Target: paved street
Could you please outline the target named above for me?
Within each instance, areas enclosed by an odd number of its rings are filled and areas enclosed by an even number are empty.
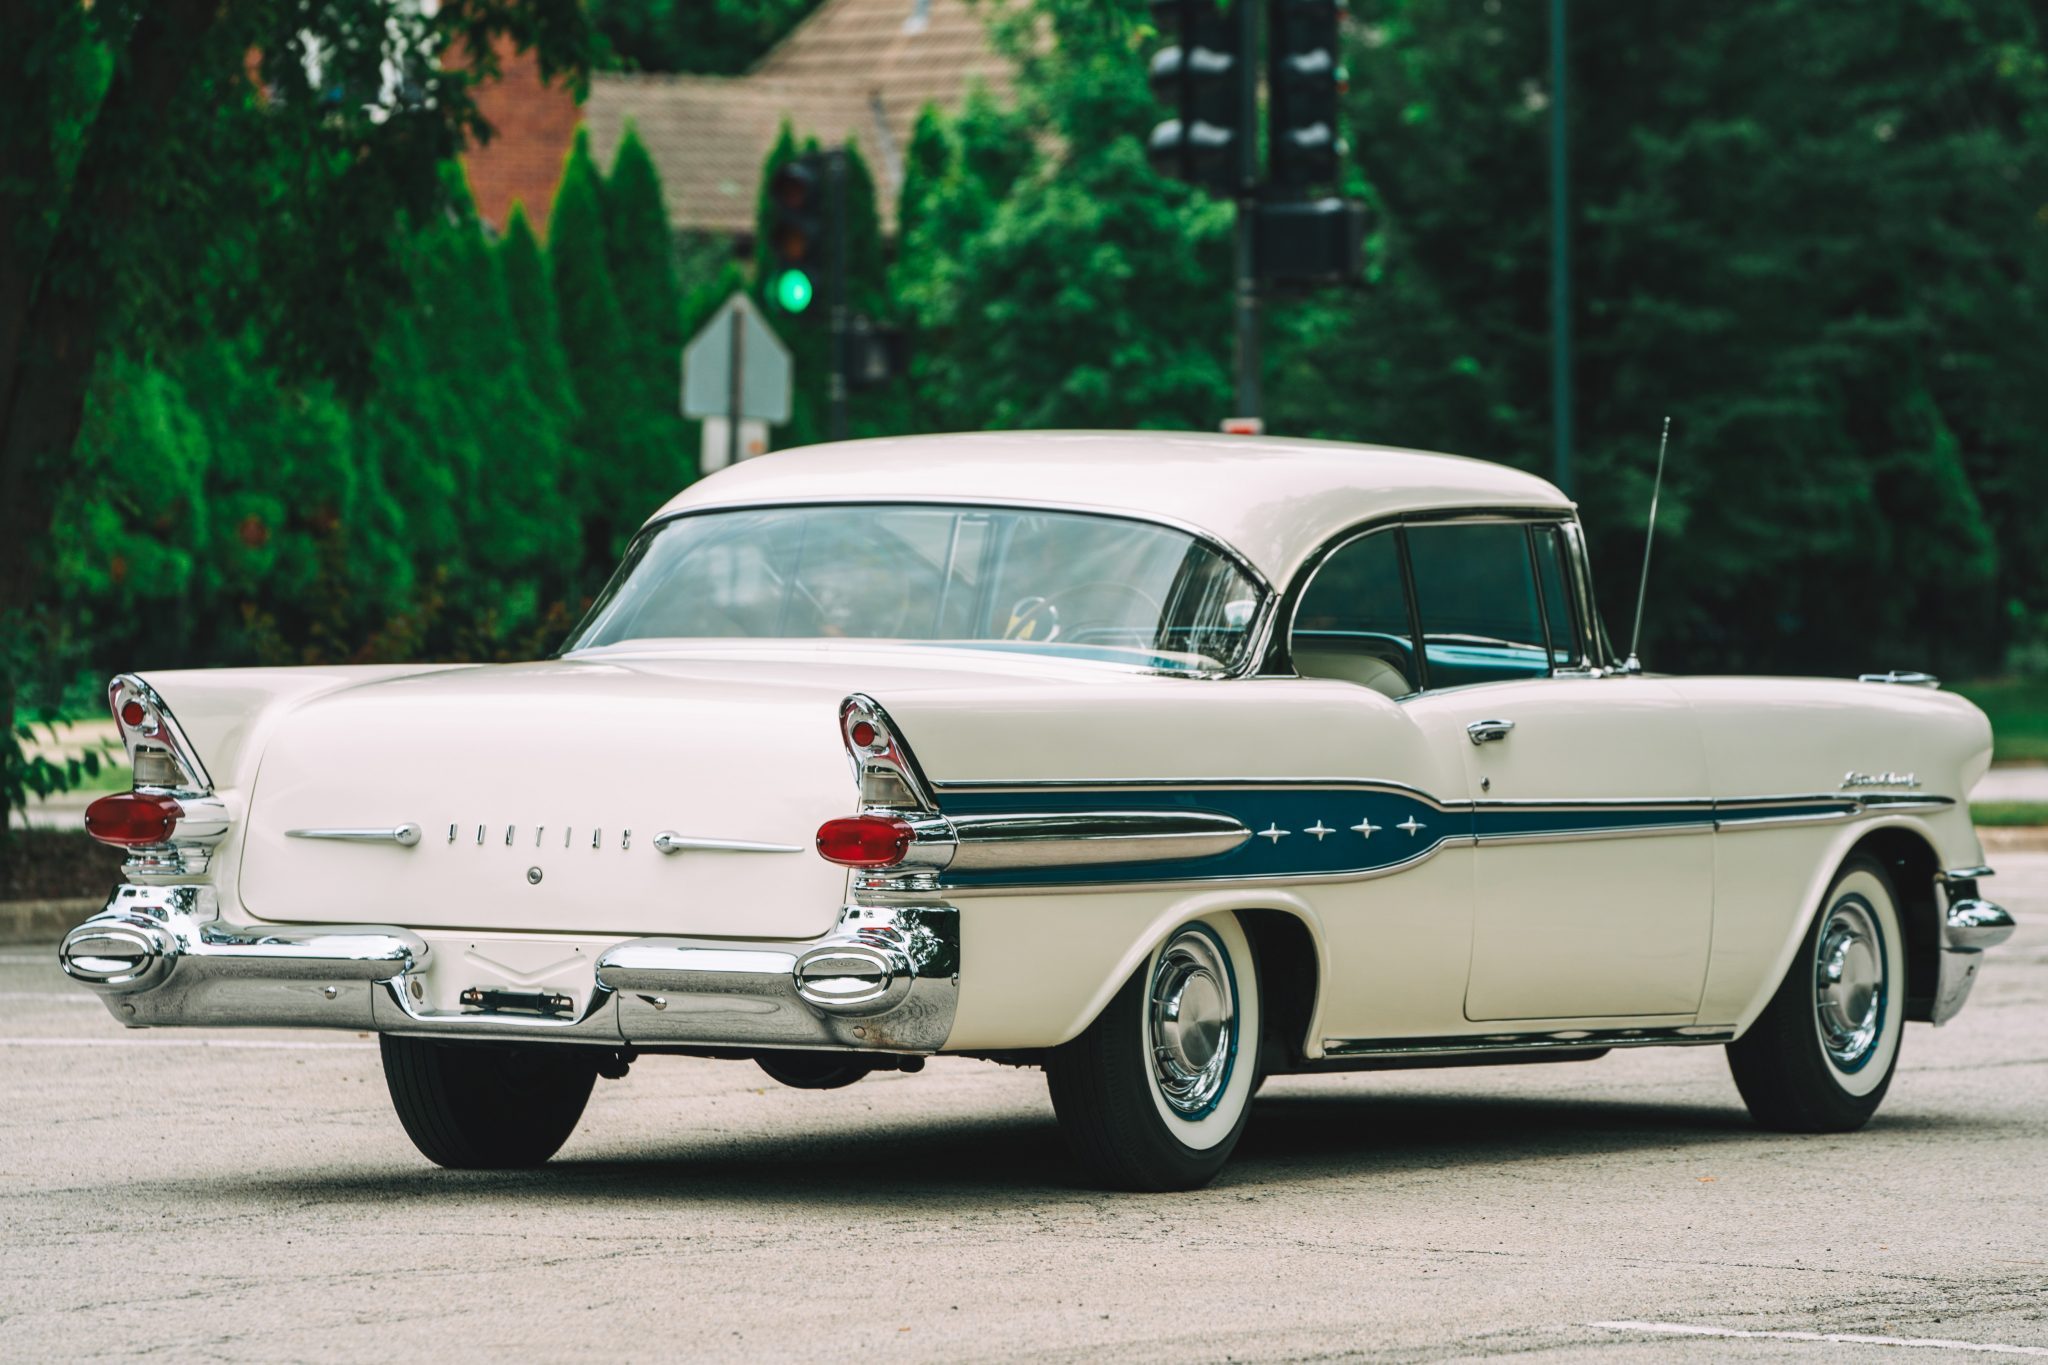
[[[79,1357],[521,1360],[810,1357],[894,1360],[1433,1359],[1510,1354],[1545,1360],[1914,1359],[1988,1345],[2048,1357],[2048,855],[2009,854],[1993,887],[2024,921],[1957,1022],[1939,1031],[1910,1025],[1893,1095],[1868,1131],[1842,1139],[1765,1136],[1747,1124],[1717,1048],[1625,1054],[1586,1064],[1281,1080],[1268,1086],[1237,1159],[1213,1188],[1188,1196],[1111,1196],[1072,1188],[1038,1074],[955,1060],[823,1095],[778,1089],[748,1065],[652,1058],[601,1090],[562,1158],[537,1175],[447,1175],[417,1158],[389,1111],[372,1042],[349,1035],[123,1033],[86,995],[62,985],[47,949],[0,949],[0,1359]],[[1929,1343],[1924,1350],[1802,1337],[1837,1333]]]

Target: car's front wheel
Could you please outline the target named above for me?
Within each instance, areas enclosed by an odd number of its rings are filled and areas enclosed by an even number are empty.
[[[1726,1049],[1732,1073],[1750,1113],[1763,1127],[1787,1132],[1847,1132],[1862,1127],[1881,1104],[1896,1067],[1903,1022],[1905,970],[1904,945],[1896,894],[1881,864],[1859,856],[1845,863],[1829,890],[1777,992],[1750,1030]]]
[[[565,1143],[579,1121],[598,1074],[599,1051],[575,1046],[452,1042],[382,1035],[380,1042],[387,1086],[402,1126],[421,1153],[440,1166],[461,1169],[507,1169],[544,1164]]]
[[[1225,1162],[1242,1134],[1256,1086],[1261,1020],[1259,978],[1249,941],[1235,917],[1225,914],[1193,920],[1168,934],[1081,1036],[1049,1053],[1045,1067],[1053,1106],[1068,1146],[1092,1179],[1112,1188],[1151,1191],[1192,1189],[1209,1182]]]

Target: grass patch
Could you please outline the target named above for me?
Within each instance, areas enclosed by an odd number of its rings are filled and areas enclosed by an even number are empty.
[[[1971,804],[1972,823],[1984,827],[2025,827],[2048,826],[2048,803],[2032,802],[1987,802]]]
[[[2048,678],[2006,678],[1963,683],[1949,688],[1979,706],[1989,716],[1994,732],[1994,762],[2048,762]]]

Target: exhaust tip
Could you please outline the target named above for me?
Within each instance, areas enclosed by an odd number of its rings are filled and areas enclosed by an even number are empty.
[[[89,922],[69,932],[59,950],[60,965],[70,978],[97,989],[140,989],[156,984],[168,971],[174,951],[155,927],[130,921]]]
[[[864,946],[833,946],[816,949],[798,959],[793,968],[794,984],[801,999],[829,1011],[850,1011],[892,1006],[908,989],[913,975],[910,964],[892,951]]]

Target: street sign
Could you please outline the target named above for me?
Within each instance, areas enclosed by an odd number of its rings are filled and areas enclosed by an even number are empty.
[[[693,419],[714,416],[761,420],[776,425],[789,420],[791,409],[791,355],[745,293],[734,293],[684,348],[682,414]]]
[[[735,444],[729,420],[722,416],[706,416],[702,422],[702,438],[699,472],[708,474],[726,466],[735,459]],[[743,419],[739,426],[736,455],[739,460],[751,459],[767,453],[769,448],[768,423],[753,419]]]

